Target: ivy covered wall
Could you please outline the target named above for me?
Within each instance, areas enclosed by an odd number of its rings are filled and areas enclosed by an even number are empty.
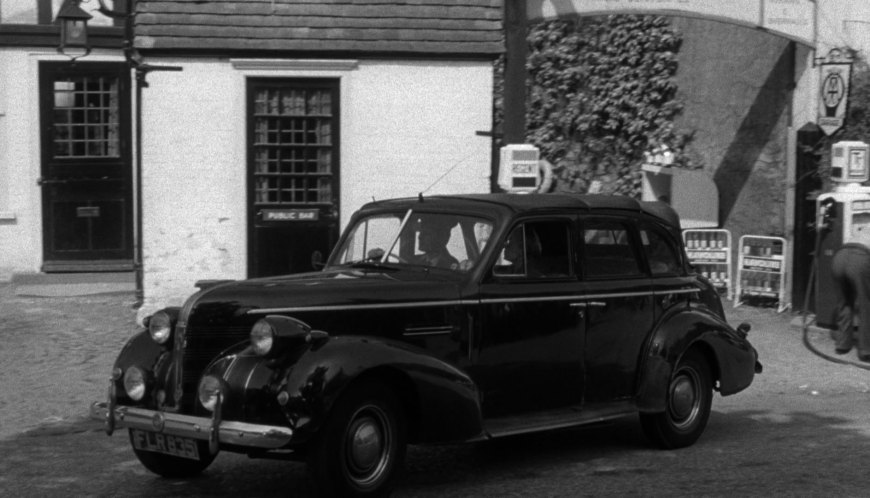
[[[756,30],[720,22],[686,18],[649,16],[609,16],[568,21],[552,21],[529,26],[526,140],[540,147],[544,157],[554,164],[557,180],[552,190],[586,193],[594,183],[603,192],[639,196],[643,153],[666,144],[675,154],[676,167],[702,170],[714,181],[719,193],[719,225],[732,231],[736,240],[742,234],[783,235],[785,219],[786,147],[794,73],[794,45],[787,40]],[[496,128],[501,118],[501,67],[496,68]]]

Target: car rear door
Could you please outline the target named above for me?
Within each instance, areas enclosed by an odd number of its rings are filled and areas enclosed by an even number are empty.
[[[580,224],[582,291],[586,297],[583,307],[586,331],[584,348],[586,367],[585,403],[590,410],[597,403],[631,398],[635,392],[636,372],[642,348],[653,325],[654,315],[653,298],[650,283],[638,245],[638,238],[634,221],[626,217],[590,216],[582,218]]]

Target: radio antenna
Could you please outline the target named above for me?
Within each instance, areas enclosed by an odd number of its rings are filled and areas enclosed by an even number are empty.
[[[466,161],[472,155],[469,154],[459,160],[455,163],[446,171],[424,190],[419,193],[419,197],[422,199],[423,194],[427,192],[441,181],[445,177],[450,173],[457,167],[462,163]]]

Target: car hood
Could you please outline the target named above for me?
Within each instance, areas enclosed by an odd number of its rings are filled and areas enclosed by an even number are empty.
[[[212,324],[238,322],[243,315],[261,317],[266,313],[302,314],[359,308],[370,309],[410,306],[427,303],[456,301],[460,298],[459,287],[462,275],[438,271],[390,269],[364,269],[343,268],[311,273],[228,282],[206,289],[192,298],[185,307],[188,319],[201,324]]]

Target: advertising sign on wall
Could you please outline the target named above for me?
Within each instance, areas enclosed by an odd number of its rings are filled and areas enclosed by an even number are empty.
[[[820,66],[821,75],[818,114],[818,125],[827,135],[831,135],[843,126],[846,112],[848,98],[851,68],[851,63],[845,62],[843,63],[825,63]]]

